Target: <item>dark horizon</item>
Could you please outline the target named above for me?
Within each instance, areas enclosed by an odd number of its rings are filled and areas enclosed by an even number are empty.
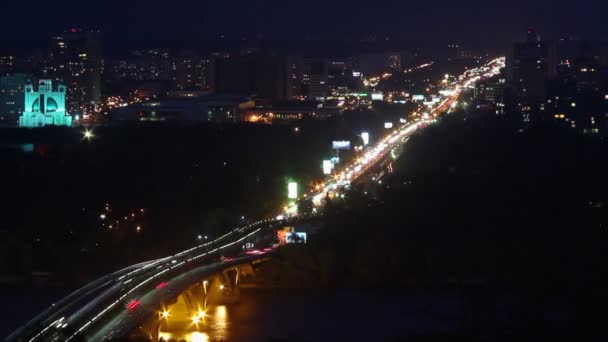
[[[24,23],[21,15],[9,15],[0,22],[0,50],[22,51],[26,49],[48,47],[52,36],[72,27],[85,28],[97,28],[103,32],[106,53],[113,54],[128,47],[181,47],[195,49],[207,47],[211,43],[232,42],[232,46],[243,40],[261,39],[281,47],[308,41],[320,42],[320,49],[328,48],[340,41],[356,42],[365,36],[376,36],[376,41],[390,41],[392,46],[407,48],[433,48],[456,42],[469,48],[496,51],[502,50],[515,41],[522,40],[526,29],[533,27],[546,39],[556,40],[563,37],[574,36],[588,40],[603,40],[608,34],[608,28],[602,25],[602,14],[608,9],[608,5],[584,0],[575,8],[563,1],[538,0],[533,3],[517,0],[497,5],[474,0],[456,3],[441,0],[431,3],[407,3],[388,1],[360,4],[355,2],[335,1],[330,3],[315,1],[304,3],[269,1],[262,4],[254,4],[239,0],[226,4],[184,0],[168,3],[152,1],[142,5],[109,0],[92,7],[88,4],[62,0],[52,3],[41,2],[32,7],[32,3],[9,3],[5,5],[6,13],[28,13],[28,21]],[[39,29],[42,22],[44,30]]]

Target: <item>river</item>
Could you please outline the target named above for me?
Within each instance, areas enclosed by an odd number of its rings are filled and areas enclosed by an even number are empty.
[[[417,293],[403,294],[366,291],[342,291],[335,293],[326,293],[295,291],[280,291],[244,290],[239,304],[210,308],[204,323],[187,331],[162,332],[161,336],[166,340],[173,339],[195,342],[206,341],[259,341],[278,340],[301,341],[378,341],[393,340],[403,336],[427,333],[453,332],[461,329],[469,307],[460,296],[454,293],[432,294]]]

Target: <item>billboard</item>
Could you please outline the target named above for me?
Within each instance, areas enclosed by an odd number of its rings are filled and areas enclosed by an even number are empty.
[[[425,100],[425,96],[423,95],[413,95],[412,98],[413,101],[423,101]]]
[[[291,232],[286,234],[286,243],[306,243],[307,235],[306,233],[302,232],[297,232],[295,233]]]
[[[369,143],[369,133],[367,132],[362,132],[361,136],[363,143],[364,146],[367,146]]]
[[[288,198],[291,199],[297,199],[298,195],[298,184],[295,182],[289,182],[288,185]]]
[[[384,97],[382,93],[372,93],[371,97],[373,101],[383,101]]]
[[[330,175],[333,167],[333,162],[332,164],[331,160],[323,160],[322,167],[324,176],[325,175]]]
[[[393,127],[393,123],[391,122],[385,122],[384,124],[384,128],[387,129],[391,129]]]
[[[333,141],[332,144],[332,148],[338,150],[345,150],[350,149],[350,141]]]

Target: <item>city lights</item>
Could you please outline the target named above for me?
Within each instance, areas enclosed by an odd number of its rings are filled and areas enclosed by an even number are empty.
[[[322,167],[324,176],[325,175],[330,175],[332,170],[333,166],[332,162],[329,160],[323,160]]]
[[[292,181],[288,183],[288,198],[291,199],[297,199],[298,197],[298,185],[297,183]]]
[[[84,334],[85,329],[92,330],[97,326],[105,326],[106,322],[112,322],[111,315],[127,313],[135,314],[140,301],[131,298],[141,298],[144,302],[138,310],[152,312],[151,319],[158,323],[170,317],[173,322],[180,311],[174,308],[170,311],[157,302],[153,308],[154,300],[172,293],[182,285],[178,277],[202,266],[225,270],[231,267],[241,267],[243,261],[248,262],[273,249],[272,243],[259,238],[272,229],[286,225],[297,227],[307,216],[305,201],[311,201],[315,207],[312,212],[323,213],[323,204],[327,198],[338,199],[348,198],[346,190],[359,179],[367,180],[366,174],[380,185],[390,159],[396,159],[402,151],[401,146],[420,128],[428,125],[456,101],[461,90],[460,86],[448,85],[455,90],[439,97],[429,94],[428,99],[433,98],[427,113],[397,120],[403,114],[395,115],[394,122],[383,123],[386,129],[395,128],[377,135],[374,131],[374,144],[370,144],[370,132],[351,131],[348,136],[356,138],[358,132],[365,147],[355,142],[356,151],[344,152],[344,163],[338,166],[330,159],[322,160],[323,179],[304,180],[311,186],[300,190],[298,183],[290,180],[287,185],[287,195],[281,215],[276,216],[280,209],[266,214],[265,218],[256,221],[246,211],[247,219],[238,211],[231,212],[230,217],[239,221],[240,226],[217,238],[214,231],[209,242],[206,235],[195,233],[190,235],[190,243],[195,246],[170,256],[132,266],[109,277],[109,281],[117,280],[118,290],[97,301],[91,313],[77,321],[70,320],[73,335],[58,339],[68,341]],[[137,233],[141,233],[143,224],[147,225],[147,235],[152,234],[153,224],[140,219],[144,210],[139,207],[123,212],[118,203],[114,203],[114,216],[106,203],[106,211],[100,214],[95,208],[92,212],[92,217],[108,221],[100,224],[116,223],[116,230],[103,233],[116,234],[124,223],[125,231],[133,235],[133,226]],[[206,301],[196,313],[190,311],[180,317],[197,325],[211,319],[208,315],[213,316],[213,311],[206,312]],[[238,284],[231,279],[219,284],[212,280],[209,287],[204,282],[204,292],[233,294],[232,284]],[[303,232],[294,233],[288,237],[293,244],[306,242],[307,235]],[[333,141],[332,147],[339,149],[350,149],[350,140]],[[87,129],[81,133],[88,140],[95,137],[92,130]],[[52,326],[64,326],[60,321],[55,320]],[[477,76],[472,76],[459,82],[463,84]],[[376,129],[382,124],[384,120],[374,123]],[[313,173],[318,174],[318,166],[313,165]],[[388,172],[392,172],[393,165],[388,165]],[[201,277],[197,277],[196,282],[201,284]],[[108,135],[104,134],[104,140],[110,140]],[[294,126],[293,131],[298,132],[299,128]],[[105,296],[107,292],[96,290]],[[221,315],[226,316],[225,307]],[[332,151],[336,157],[339,151]],[[435,87],[430,91],[439,91]],[[375,90],[369,90],[373,96]],[[381,167],[382,173],[376,172]],[[430,121],[425,122],[420,117]],[[298,204],[301,210],[298,214]]]
[[[88,140],[90,140],[95,137],[93,132],[91,131],[93,130],[86,129],[83,133],[84,138]]]
[[[363,141],[363,145],[366,146],[368,145],[370,140],[370,136],[368,132],[364,132],[360,134]]]

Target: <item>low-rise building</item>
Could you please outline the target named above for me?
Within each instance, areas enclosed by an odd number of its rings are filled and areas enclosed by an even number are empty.
[[[236,122],[240,121],[241,116],[244,111],[254,106],[254,102],[246,97],[230,95],[205,95],[191,98],[166,99],[155,101],[151,101],[116,109],[112,111],[112,121],[116,122],[127,121],[174,121],[207,122]]]

